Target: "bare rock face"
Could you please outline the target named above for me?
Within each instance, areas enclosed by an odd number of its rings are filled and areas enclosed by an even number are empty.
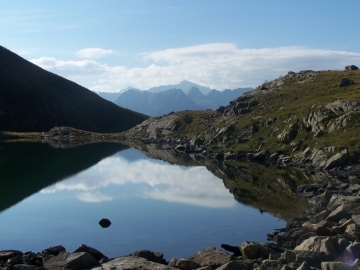
[[[149,261],[143,258],[139,257],[119,257],[115,259],[102,264],[101,266],[92,268],[90,269],[95,270],[103,270],[107,269],[118,270],[126,270],[130,269],[137,270],[145,269],[150,270],[167,270],[178,269],[173,267]]]
[[[327,161],[325,167],[324,165],[324,169],[332,169],[330,168],[341,166],[346,165],[346,164],[348,160],[348,154],[346,153],[337,153],[329,159]]]
[[[295,139],[297,133],[298,127],[296,124],[291,124],[281,132],[277,137],[279,141],[285,143],[289,143],[293,140]]]
[[[238,141],[241,143],[249,141],[253,135],[256,131],[256,127],[254,126],[249,126],[242,128],[238,133]]]
[[[267,259],[269,258],[269,254],[267,250],[262,246],[259,244],[255,242],[252,242],[246,241],[242,243],[240,247],[239,246],[243,258],[250,259],[258,259],[260,258]]]
[[[86,269],[99,265],[99,263],[94,257],[89,254],[91,253],[83,252],[78,252],[70,254],[65,252],[61,252],[56,256],[53,257],[48,260],[45,260],[43,263],[44,268],[49,269],[55,270],[68,269]]]
[[[216,268],[227,263],[231,261],[231,256],[226,252],[219,250],[214,247],[209,247],[207,248],[202,250],[190,256],[188,259],[194,261],[194,262],[199,264],[202,266],[210,266],[214,268]]]
[[[332,102],[325,105],[319,105],[313,108],[313,110],[309,113],[307,117],[303,118],[302,123],[303,127],[309,131],[315,133],[319,131],[326,131],[331,132],[345,126],[352,121],[352,115],[360,112],[360,105],[357,101],[337,100]]]
[[[99,261],[104,258],[108,258],[105,255],[98,250],[94,248],[88,246],[84,244],[81,245],[81,246],[76,249],[73,253],[80,252],[86,252],[92,255],[95,259]]]

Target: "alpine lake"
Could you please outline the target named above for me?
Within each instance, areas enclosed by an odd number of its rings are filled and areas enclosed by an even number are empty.
[[[299,170],[292,168],[279,168],[263,166],[255,163],[204,159],[195,155],[178,153],[170,149],[160,149],[154,145],[145,145],[134,148],[118,143],[91,143],[75,146],[42,142],[28,142],[13,141],[0,143],[0,250],[13,249],[38,252],[51,246],[63,245],[70,253],[82,244],[96,248],[109,257],[121,256],[140,250],[161,251],[167,261],[173,258],[184,258],[206,247],[213,246],[220,249],[220,244],[240,245],[244,240],[266,242],[267,233],[286,226],[286,221],[307,210],[307,201],[296,197],[294,193],[298,185],[310,183],[309,179]],[[110,227],[102,228],[98,222],[104,218],[111,220]]]

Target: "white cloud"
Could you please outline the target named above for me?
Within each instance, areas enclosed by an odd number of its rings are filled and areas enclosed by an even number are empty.
[[[97,203],[105,201],[111,201],[114,199],[110,196],[109,196],[102,194],[99,192],[83,192],[76,195],[76,198],[82,201],[92,203]]]
[[[159,200],[216,208],[225,208],[234,206],[236,202],[233,197],[224,186],[223,182],[212,174],[204,167],[193,167],[187,168],[178,166],[174,166],[167,163],[157,163],[147,160],[140,160],[131,162],[119,157],[111,157],[103,160],[89,170],[83,172],[67,180],[60,182],[41,191],[43,193],[51,193],[63,191],[80,192],[75,195],[77,199],[87,202],[99,202],[107,200],[112,200],[113,196],[108,195],[104,190],[122,190],[115,187],[121,185],[136,185],[139,187],[132,196],[139,196]],[[126,196],[116,191],[116,197]],[[128,190],[124,188],[124,192],[128,195]],[[100,194],[99,190],[103,190]]]
[[[105,76],[113,69],[104,64],[101,64],[95,61],[90,60],[74,61],[66,61],[58,60],[54,58],[46,57],[41,57],[41,58],[29,60],[33,63],[45,69],[66,77],[89,76],[97,75],[101,74]]]
[[[183,80],[188,80],[206,86],[220,90],[227,88],[247,87],[251,86],[255,87],[261,84],[266,80],[271,80],[285,74],[289,71],[298,71],[308,69],[317,70],[342,69],[347,65],[360,63],[360,53],[314,49],[303,47],[287,47],[252,49],[241,49],[230,43],[219,43],[217,44],[208,44],[150,52],[139,55],[146,67],[136,68],[129,68],[122,66],[111,66],[94,61],[87,60],[79,61],[63,61],[52,58],[45,58],[33,59],[32,62],[65,77],[78,79],[82,76],[89,79],[88,85],[83,85],[91,89],[112,92],[116,92],[130,85],[136,88],[143,89],[161,85],[175,84]]]
[[[92,58],[100,58],[106,55],[112,54],[113,52],[113,50],[106,50],[98,48],[85,48],[87,49],[83,49],[76,52],[76,54],[78,57],[87,59]]]

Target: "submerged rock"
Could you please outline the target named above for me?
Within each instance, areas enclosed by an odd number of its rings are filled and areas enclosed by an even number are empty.
[[[99,223],[101,227],[106,228],[108,228],[111,224],[110,220],[105,218],[104,218],[102,219],[101,219]]]

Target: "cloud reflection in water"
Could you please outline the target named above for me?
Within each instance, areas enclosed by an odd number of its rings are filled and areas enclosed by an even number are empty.
[[[70,178],[42,190],[41,193],[52,193],[66,190],[76,192],[75,197],[82,201],[96,203],[114,200],[121,196],[137,196],[154,199],[214,208],[226,208],[233,207],[236,203],[232,195],[224,186],[222,180],[218,178],[211,173],[204,167],[185,167],[147,159],[141,159],[134,161],[130,161],[120,156],[113,156],[100,161],[97,165]],[[132,194],[128,194],[128,189],[120,188],[116,189],[113,185],[118,186],[134,185],[138,188]],[[110,195],[106,187],[111,187],[111,190],[117,189],[116,195]]]

